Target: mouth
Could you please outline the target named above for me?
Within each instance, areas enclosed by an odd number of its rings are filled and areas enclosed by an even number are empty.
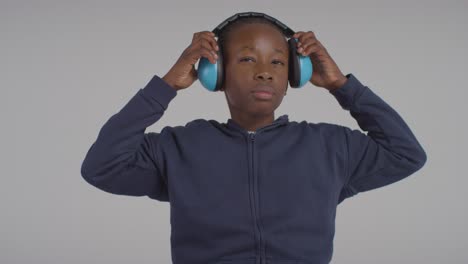
[[[253,94],[255,98],[260,99],[267,100],[272,98],[274,93],[274,89],[272,87],[264,85],[257,85],[252,91]]]

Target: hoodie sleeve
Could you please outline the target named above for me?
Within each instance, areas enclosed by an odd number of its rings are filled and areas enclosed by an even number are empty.
[[[352,74],[348,74],[346,83],[338,89],[329,91],[337,100],[343,109],[349,111],[351,115],[357,122],[360,128],[368,133],[367,135],[358,130],[355,130],[342,126],[346,147],[345,151],[347,158],[345,181],[338,203],[358,193],[382,187],[398,181],[412,174],[421,168],[425,163],[427,158],[424,150],[417,140],[408,126],[398,113],[371,90],[365,86]]]
[[[145,133],[145,129],[159,120],[173,98],[177,95],[177,91],[155,74],[147,85],[138,91],[121,110],[109,118],[100,130],[96,140],[89,149],[81,166],[81,175],[88,183],[100,189],[113,194],[136,196],[142,196],[146,195],[151,198],[162,201],[168,201],[167,180],[158,162],[156,154],[160,143],[160,134],[155,132]]]

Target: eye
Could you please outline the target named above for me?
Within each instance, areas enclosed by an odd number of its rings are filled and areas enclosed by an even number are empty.
[[[280,62],[278,63],[284,65],[284,63],[282,61],[276,60],[273,62]]]
[[[240,61],[254,60],[252,59],[254,58],[248,57],[243,57],[245,58],[241,58]],[[284,64],[283,62],[278,60],[274,60],[273,63],[278,64],[284,65]]]
[[[240,61],[246,61],[248,59],[253,59],[250,57],[243,57],[245,58],[241,58]]]

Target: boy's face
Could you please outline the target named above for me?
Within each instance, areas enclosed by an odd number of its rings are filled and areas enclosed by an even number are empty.
[[[281,103],[285,92],[288,86],[288,62],[289,58],[287,41],[282,33],[271,25],[259,24],[249,24],[247,25],[242,25],[230,32],[226,45],[223,52],[225,65],[225,81],[221,90],[225,92],[226,97],[232,116],[234,110],[239,114],[247,114],[253,116],[260,116],[271,115],[274,111]],[[271,87],[274,91],[271,99],[260,99],[255,96],[253,92],[258,84],[264,84]],[[246,46],[250,47],[254,49],[243,48]]]

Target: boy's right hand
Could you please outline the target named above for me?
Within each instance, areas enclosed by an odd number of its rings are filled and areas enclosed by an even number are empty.
[[[216,63],[217,57],[219,50],[215,37],[215,34],[210,31],[202,31],[194,33],[192,42],[183,52],[177,61],[162,79],[168,83],[172,87],[177,90],[185,89],[198,79],[197,72],[195,69],[195,64],[200,58],[202,56],[208,59],[212,64]]]

